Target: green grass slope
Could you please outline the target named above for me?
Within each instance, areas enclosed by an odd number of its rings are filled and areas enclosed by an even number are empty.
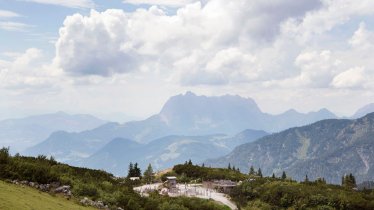
[[[66,200],[65,198],[57,196],[53,196],[47,193],[44,193],[32,188],[23,186],[18,186],[13,184],[9,184],[2,181],[0,181],[0,209],[3,210],[65,210],[89,210],[95,208],[90,208],[82,206],[78,204],[73,201]]]

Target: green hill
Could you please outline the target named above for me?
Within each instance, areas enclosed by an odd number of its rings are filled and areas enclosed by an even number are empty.
[[[297,180],[303,180],[306,173],[312,181],[322,176],[330,183],[339,184],[344,174],[354,173],[358,182],[374,180],[374,112],[361,118],[355,120],[335,119],[320,121],[307,126],[293,128],[264,137],[254,142],[241,145],[236,148],[229,154],[223,157],[217,159],[205,161],[205,165],[215,167],[226,167],[229,163],[238,167],[243,171],[247,171],[252,166],[262,169],[263,174],[269,176],[273,174],[280,176],[284,169],[290,176]]]
[[[18,209],[27,210],[63,210],[70,209],[84,210],[95,209],[93,208],[85,207],[78,204],[73,201],[69,200],[59,196],[53,196],[47,193],[44,193],[30,187],[21,186],[10,184],[0,181],[0,209],[5,210],[14,210]]]

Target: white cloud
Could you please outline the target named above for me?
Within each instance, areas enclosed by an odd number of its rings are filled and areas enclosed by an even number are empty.
[[[195,2],[197,0],[124,0],[123,3],[135,4],[136,5],[140,4],[157,5],[161,5],[174,7],[178,7],[183,6],[189,3]]]
[[[343,24],[350,20],[352,17],[357,16],[374,15],[374,1],[370,0],[355,1],[351,0],[321,0],[323,4],[321,9],[308,12],[302,20],[290,19],[284,23],[282,28],[283,32],[289,34],[289,36],[293,36],[297,41],[307,43],[312,39],[326,32],[331,30],[335,27]]]
[[[354,48],[360,48],[360,50],[364,50],[366,49],[373,48],[374,46],[374,42],[373,44],[374,38],[374,33],[367,30],[366,28],[366,24],[363,22],[361,22],[358,29],[357,29],[352,37],[349,42]]]
[[[80,110],[95,110],[100,106],[108,106],[111,100],[122,100],[115,109],[119,111],[124,107],[133,106],[131,111],[142,113],[139,103],[146,110],[145,104],[156,101],[160,108],[168,96],[190,89],[201,94],[214,95],[232,93],[256,98],[267,109],[281,111],[291,106],[306,111],[326,105],[343,112],[346,107],[352,109],[374,100],[374,54],[374,38],[370,19],[374,16],[374,2],[370,0],[355,1],[351,0],[308,0],[304,1],[284,0],[239,0],[234,1],[212,0],[184,4],[189,1],[151,1],[159,5],[130,12],[114,9],[101,12],[92,11],[89,15],[76,14],[65,19],[56,43],[56,55],[53,61],[71,77],[62,77],[67,82],[62,84],[49,74],[43,74],[46,82],[64,85],[64,100],[72,95],[75,101],[80,101]],[[31,64],[34,74],[25,77],[33,77],[36,69],[47,70],[41,65]],[[170,13],[163,6],[171,6],[174,2],[175,12]],[[146,0],[129,0],[135,3],[152,3]],[[143,99],[135,105],[137,98],[147,98],[146,103]],[[10,70],[9,64],[0,61],[1,66],[7,65]],[[351,102],[341,106],[349,98]],[[123,94],[132,99],[124,99]],[[138,97],[140,91],[143,97]],[[160,100],[159,94],[164,95]]]
[[[92,10],[89,17],[85,17],[79,14],[74,15],[66,18],[64,25],[60,30],[60,36],[56,44],[56,55],[55,62],[67,72],[74,75],[98,75],[107,76],[116,73],[127,72],[133,70],[135,64],[138,58],[131,46],[126,46],[128,38],[125,30],[128,23],[126,14],[120,10],[111,10],[101,13]]]
[[[31,28],[33,27],[33,26],[26,24],[18,22],[6,21],[0,21],[0,29],[8,31],[17,31],[19,32],[26,31]]]
[[[62,80],[56,77],[61,75],[58,71],[50,66],[45,65],[43,61],[43,55],[41,50],[34,48],[29,48],[24,53],[13,56],[11,60],[0,60],[0,87],[17,90],[35,89],[46,88],[50,88],[54,86],[57,81]]]
[[[254,2],[242,0],[231,2],[220,0],[212,0],[203,5],[199,2],[187,5],[178,9],[175,15],[169,15],[154,5],[147,10],[139,9],[132,13],[125,13],[120,10],[109,10],[100,13],[93,11],[87,17],[77,14],[66,18],[64,25],[60,30],[60,36],[56,46],[56,62],[68,73],[78,75],[96,75],[109,76],[115,73],[119,73],[150,69],[167,74],[173,72],[177,75],[184,76],[187,68],[180,64],[189,62],[188,72],[196,72],[196,76],[189,79],[179,78],[186,84],[198,84],[202,83],[223,84],[240,80],[260,78],[262,72],[269,73],[263,69],[258,70],[253,62],[253,52],[257,47],[269,44],[279,33],[279,24],[288,18],[301,16],[307,11],[319,8],[319,0],[307,0],[303,5],[290,0],[276,1],[258,1]],[[232,56],[226,64],[213,68],[213,64],[222,54],[231,52],[241,57],[236,58]],[[229,72],[230,76],[223,79],[221,75]],[[193,82],[194,78],[199,79],[200,81]],[[246,68],[252,65],[254,67],[250,69]],[[200,73],[206,75],[200,78]]]
[[[21,15],[17,13],[11,11],[5,10],[0,10],[0,18],[8,18],[21,17]]]
[[[365,75],[364,68],[362,67],[355,67],[341,73],[334,77],[333,81],[332,82],[332,86],[339,88],[353,88],[362,87],[363,83],[364,84],[365,79]]]
[[[60,6],[74,8],[94,8],[95,6],[94,2],[91,0],[22,0],[24,1],[38,3],[43,4],[47,4]]]

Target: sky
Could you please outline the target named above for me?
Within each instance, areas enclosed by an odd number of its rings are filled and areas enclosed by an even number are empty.
[[[188,0],[0,0],[0,119],[60,111],[72,113],[87,113],[108,119],[142,119],[158,112],[169,97],[189,91],[202,95],[216,95],[233,94],[253,98],[262,110],[269,113],[280,113],[292,108],[302,112],[307,112],[327,108],[340,116],[350,116],[359,108],[374,101],[374,1],[370,0],[250,0],[204,0],[200,1]]]

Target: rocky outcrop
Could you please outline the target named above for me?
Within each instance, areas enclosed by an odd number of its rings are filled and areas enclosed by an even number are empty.
[[[85,197],[79,202],[83,205],[86,206],[90,206],[95,207],[99,209],[103,209],[108,210],[106,209],[110,210],[109,209],[108,205],[103,205],[105,204],[101,201],[94,201],[90,199],[89,199],[86,197]]]

